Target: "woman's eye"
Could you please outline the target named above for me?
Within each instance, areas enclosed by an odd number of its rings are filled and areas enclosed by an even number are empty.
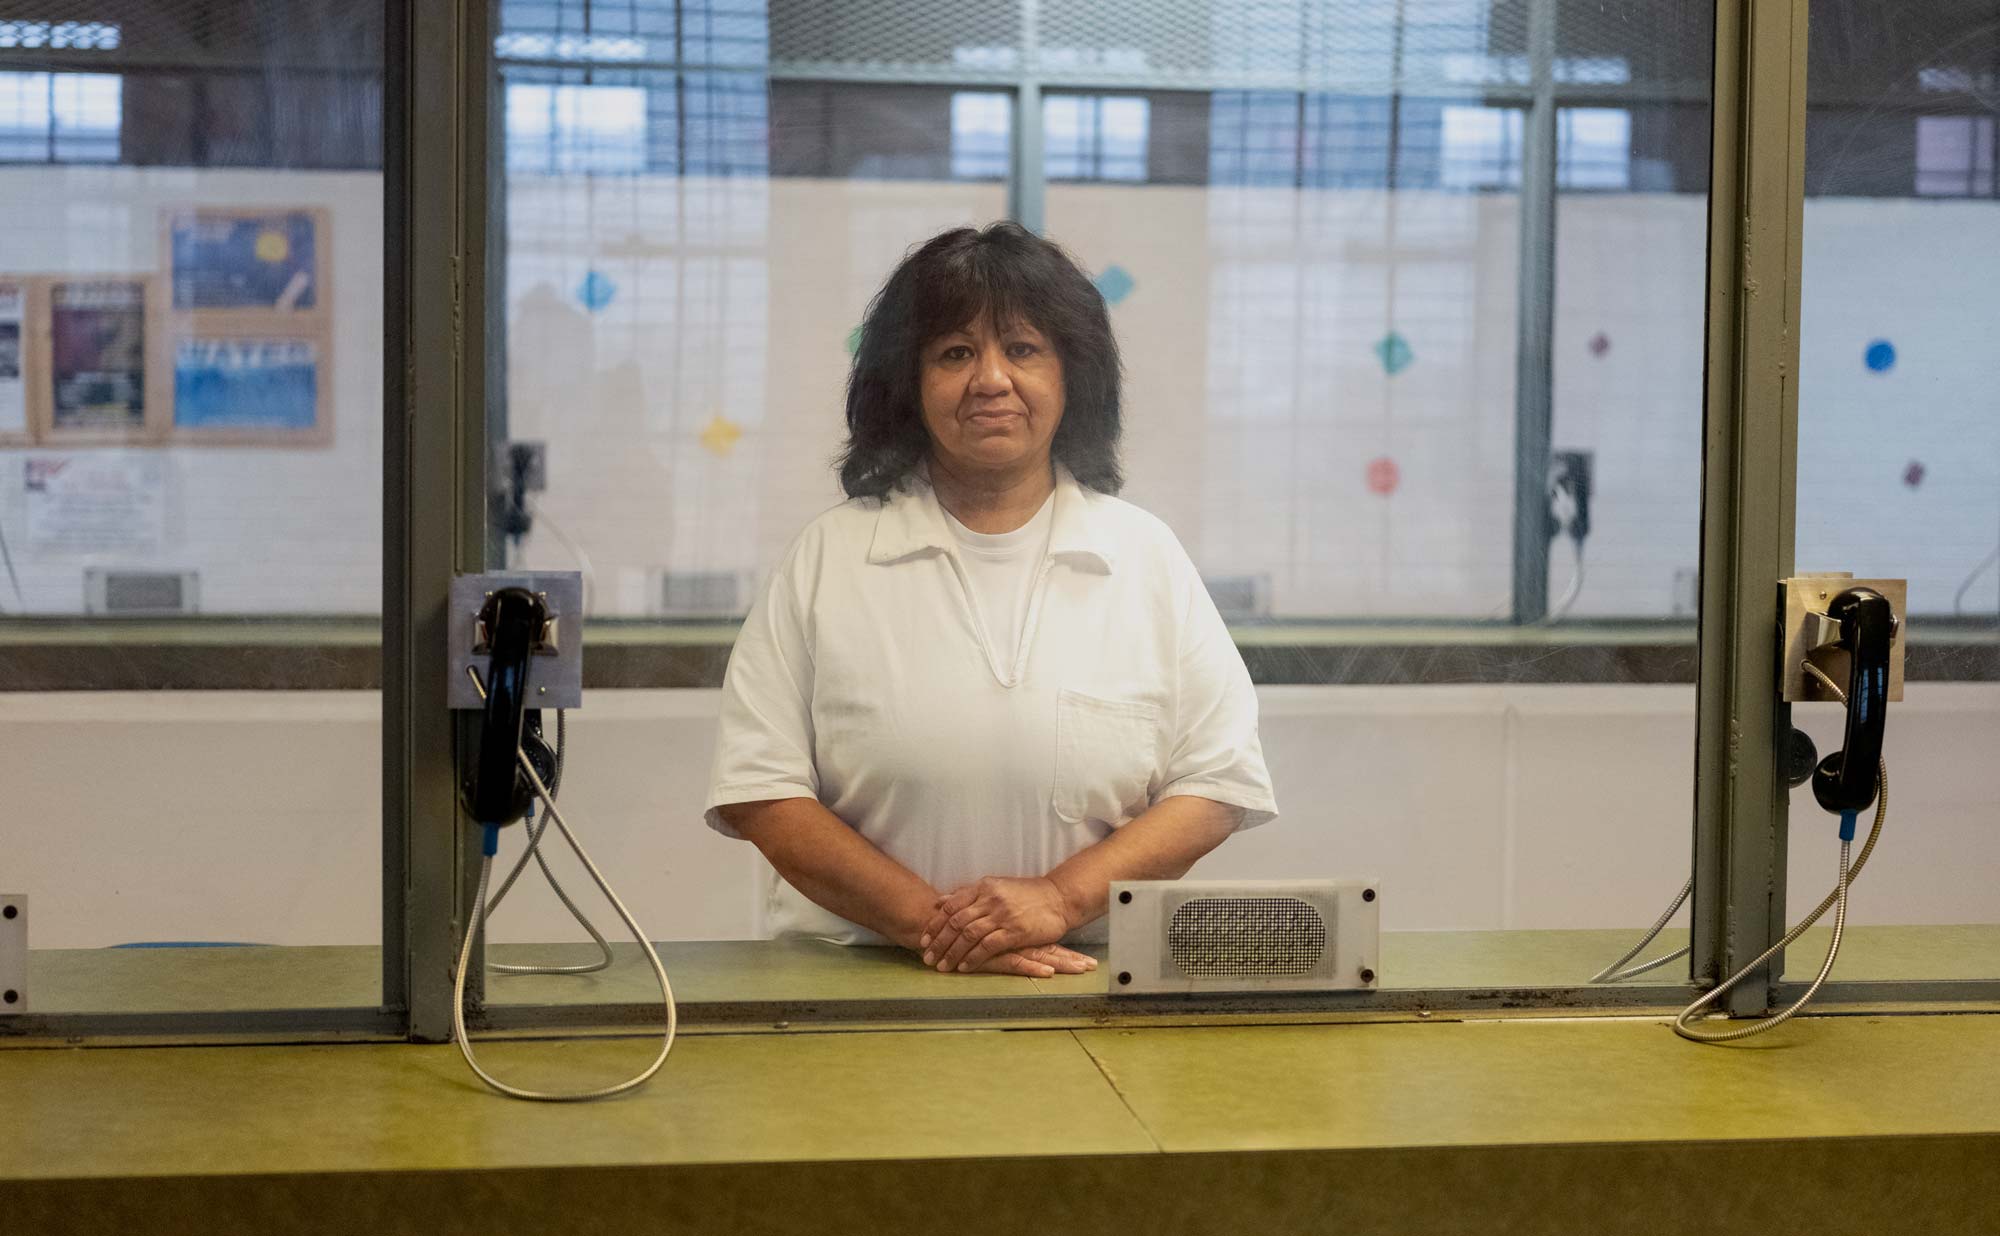
[[[1024,358],[1034,354],[1040,350],[1034,343],[1021,342],[1010,345],[1009,353],[1017,358]]]
[[[941,360],[954,361],[968,359],[972,351],[964,345],[953,345],[945,350],[940,357]]]

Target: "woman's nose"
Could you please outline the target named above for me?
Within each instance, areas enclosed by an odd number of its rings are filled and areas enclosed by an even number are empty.
[[[1006,394],[1011,388],[1011,380],[1008,374],[1003,353],[997,350],[981,350],[973,377],[975,394]]]

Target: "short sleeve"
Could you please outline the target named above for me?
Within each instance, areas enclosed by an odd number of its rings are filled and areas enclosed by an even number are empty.
[[[733,646],[725,673],[715,755],[704,810],[705,823],[723,835],[740,839],[741,835],[722,820],[718,807],[728,804],[797,797],[817,798],[819,781],[813,759],[812,688],[813,678],[806,617],[799,577],[806,537],[794,544],[749,613]]]
[[[1239,828],[1252,828],[1276,818],[1277,810],[1258,732],[1258,701],[1247,668],[1197,570],[1176,543],[1182,618],[1177,636],[1178,680],[1170,754],[1154,802],[1176,795],[1193,795],[1240,807],[1244,812]]]

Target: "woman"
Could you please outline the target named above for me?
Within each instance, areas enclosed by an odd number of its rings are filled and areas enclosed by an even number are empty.
[[[1275,817],[1249,675],[1193,565],[1165,523],[1118,498],[1119,362],[1103,298],[1060,248],[1011,223],[944,232],[899,265],[869,308],[849,382],[841,482],[850,500],[818,516],[793,542],[746,621],[729,661],[706,822],[755,844],[778,873],[767,908],[776,933],[910,948],[937,970],[1042,976],[1093,969],[1094,960],[1062,945],[1101,941],[1110,880],[1177,878],[1234,831]]]

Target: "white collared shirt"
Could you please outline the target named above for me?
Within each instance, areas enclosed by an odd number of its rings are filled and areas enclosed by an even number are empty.
[[[1040,876],[1168,796],[1192,794],[1243,808],[1242,828],[1264,823],[1277,814],[1257,732],[1257,702],[1248,672],[1194,566],[1165,522],[1128,502],[1084,488],[1058,464],[1047,545],[1036,570],[1017,647],[992,647],[960,545],[921,472],[886,500],[854,499],[821,514],[795,538],[744,623],[726,670],[716,755],[704,811],[708,825],[734,837],[717,806],[791,797],[813,797],[892,858],[944,893],[988,875]],[[818,907],[772,873],[766,922],[778,935],[808,935],[843,943],[886,944],[880,936]],[[1071,936],[1078,943],[1105,939],[1101,919]]]

